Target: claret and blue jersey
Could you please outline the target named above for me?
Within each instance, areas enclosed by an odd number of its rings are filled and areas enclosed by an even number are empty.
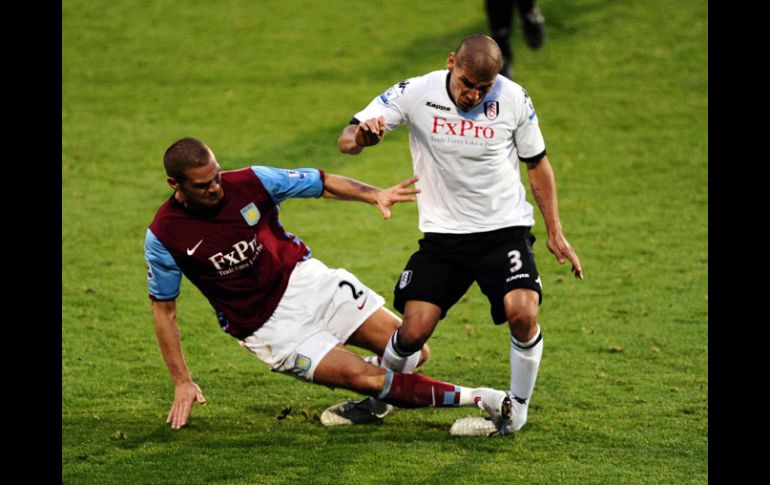
[[[237,338],[243,338],[258,329],[274,311],[286,288],[291,273],[297,262],[311,257],[311,251],[299,238],[284,230],[278,219],[278,204],[286,199],[320,197],[323,192],[324,172],[316,169],[287,170],[260,166],[254,166],[239,170],[222,172],[223,199],[214,213],[197,215],[184,208],[173,196],[160,207],[147,231],[145,241],[145,256],[150,299],[158,301],[174,300],[179,295],[182,273],[204,294],[215,310],[222,329]]]

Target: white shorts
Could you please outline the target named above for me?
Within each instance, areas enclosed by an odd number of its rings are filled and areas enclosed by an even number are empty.
[[[318,364],[334,346],[347,341],[363,322],[384,304],[384,298],[361,283],[353,274],[343,269],[331,269],[318,260],[312,258],[297,264],[290,277],[288,286],[276,310],[261,328],[248,337],[240,341],[241,345],[269,365],[273,371],[289,373],[299,378],[312,381],[314,372]]]

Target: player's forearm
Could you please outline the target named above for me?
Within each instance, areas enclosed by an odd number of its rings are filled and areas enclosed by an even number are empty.
[[[355,137],[356,129],[356,125],[348,125],[343,131],[338,140],[338,146],[341,152],[344,153],[354,155],[361,153],[364,147],[357,145]]]
[[[156,335],[159,346],[170,375],[176,386],[185,382],[192,382],[190,374],[185,361],[181,345],[181,340],[179,330],[176,321],[176,314],[174,305],[170,305],[165,302],[153,302],[153,314],[155,325]]]
[[[552,168],[546,156],[535,165],[528,165],[528,176],[533,197],[543,217],[548,234],[556,234],[562,231],[558,207],[558,203],[555,178]]]
[[[380,189],[369,185],[357,180],[342,176],[333,174],[326,174],[324,182],[324,197],[328,198],[359,201],[372,204],[376,204],[377,198],[376,196]]]

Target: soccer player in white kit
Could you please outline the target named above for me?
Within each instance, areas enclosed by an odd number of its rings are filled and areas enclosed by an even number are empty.
[[[337,141],[342,153],[355,154],[380,142],[386,132],[406,124],[409,128],[414,174],[419,177],[418,188],[419,230],[425,234],[418,251],[411,256],[396,285],[394,307],[404,315],[403,325],[393,335],[386,351],[391,360],[414,358],[440,321],[475,280],[489,300],[494,323],[508,322],[510,333],[510,392],[515,408],[503,434],[520,429],[525,423],[544,345],[537,314],[542,298],[541,281],[536,268],[532,246],[536,238],[529,232],[535,221],[519,173],[519,159],[525,163],[533,196],[544,218],[547,234],[547,246],[561,264],[569,260],[576,278],[583,279],[580,260],[563,233],[559,215],[554,173],[548,159],[533,103],[524,87],[498,74],[503,57],[496,42],[486,35],[473,35],[464,39],[455,51],[448,55],[447,69],[404,80],[385,91],[354,116]],[[465,434],[490,434],[483,424],[470,422]]]

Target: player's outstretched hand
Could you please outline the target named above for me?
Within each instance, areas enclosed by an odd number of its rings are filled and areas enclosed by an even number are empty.
[[[358,124],[355,134],[355,142],[360,147],[368,147],[378,144],[383,138],[385,134],[385,118],[381,116],[377,118],[372,118]]]
[[[192,381],[180,384],[175,387],[175,391],[174,402],[165,422],[171,423],[172,429],[179,429],[186,424],[190,415],[192,407],[195,402],[203,405],[207,402],[199,386]]]
[[[380,210],[386,220],[391,218],[391,207],[399,202],[414,202],[417,198],[413,196],[421,191],[420,189],[409,187],[418,181],[418,176],[413,176],[389,188],[380,190],[377,196],[376,205]]]
[[[548,249],[553,253],[559,263],[563,264],[568,260],[572,265],[572,272],[577,279],[583,279],[584,277],[579,257],[566,239],[561,233],[557,235],[549,238],[547,242]]]

